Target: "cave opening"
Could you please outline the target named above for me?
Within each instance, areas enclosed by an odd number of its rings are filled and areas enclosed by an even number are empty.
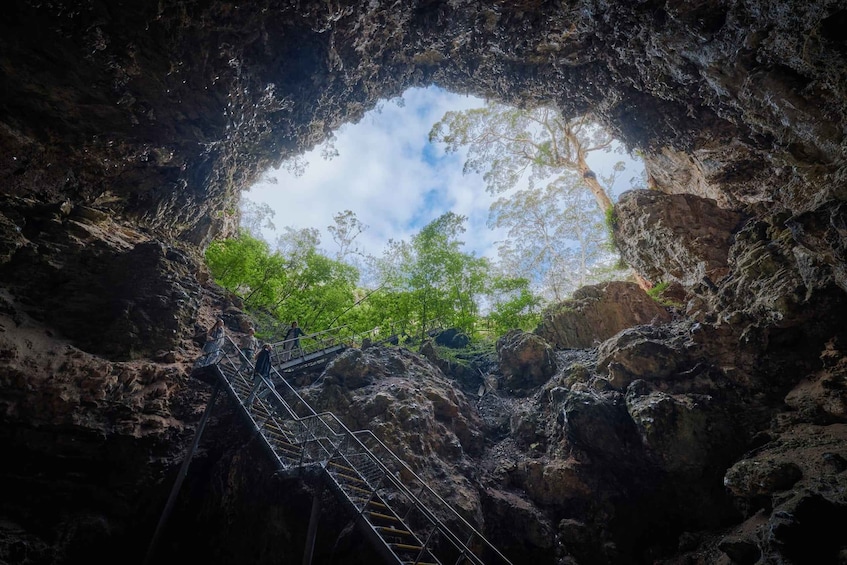
[[[546,236],[542,229],[525,229],[498,219],[497,213],[522,214],[520,221],[530,223],[535,214],[567,214],[572,207],[586,204],[560,193],[553,206],[519,209],[505,207],[505,199],[538,194],[570,175],[568,191],[573,191],[580,174],[589,179],[600,179],[604,190],[613,201],[625,190],[645,187],[646,175],[639,151],[629,151],[595,122],[585,138],[587,172],[575,171],[572,163],[550,165],[542,175],[531,170],[531,162],[510,164],[520,180],[509,186],[493,186],[486,178],[498,173],[490,163],[500,157],[491,151],[469,156],[470,141],[460,147],[449,147],[435,132],[449,115],[460,115],[467,120],[484,111],[489,122],[531,115],[529,109],[500,104],[497,113],[488,109],[496,103],[434,87],[411,88],[395,98],[383,100],[356,122],[346,124],[329,134],[329,139],[304,154],[296,155],[263,172],[252,186],[240,196],[241,227],[280,250],[286,248],[283,231],[317,229],[324,253],[351,260],[361,271],[362,284],[374,284],[374,274],[366,272],[365,258],[381,255],[389,241],[406,240],[442,213],[453,212],[466,218],[464,240],[467,251],[501,264],[508,260],[509,240],[520,236],[538,240]],[[332,218],[343,210],[349,212],[362,230],[351,253],[333,234]],[[535,136],[537,144],[563,142],[531,122],[520,131],[514,126],[515,135]],[[561,237],[560,247],[579,251],[582,244],[572,232]],[[555,267],[549,263],[536,275],[537,289],[552,297],[553,293],[543,287],[547,270]],[[609,145],[601,151],[589,146],[589,134]],[[551,123],[562,124],[568,122],[559,112],[551,112]],[[582,226],[562,226],[555,229],[579,231]],[[474,139],[487,135],[494,137],[493,127]],[[536,162],[546,157],[538,154]]]

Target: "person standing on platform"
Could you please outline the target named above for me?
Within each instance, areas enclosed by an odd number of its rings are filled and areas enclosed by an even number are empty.
[[[259,388],[263,382],[263,380],[268,382],[270,386],[273,386],[270,380],[270,371],[272,366],[271,359],[271,345],[266,342],[263,346],[256,359],[253,376],[254,380],[253,387],[245,403],[248,408],[251,405]]]
[[[217,319],[215,325],[207,332],[207,339],[203,349],[204,356],[203,363],[204,365],[216,362],[219,355],[224,344],[225,338],[225,334],[224,323],[222,319]]]
[[[250,368],[250,363],[252,362],[258,348],[258,342],[255,336],[255,331],[252,327],[248,329],[247,335],[243,339],[241,346],[243,355],[239,371],[245,372],[249,372]]]
[[[300,342],[299,337],[305,335],[305,334],[299,326],[297,321],[293,321],[284,338],[285,345],[284,350],[285,350],[284,361],[288,361],[292,356],[295,349],[300,349]]]

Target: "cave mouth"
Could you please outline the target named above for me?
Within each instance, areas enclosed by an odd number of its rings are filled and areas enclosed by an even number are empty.
[[[241,210],[242,228],[272,244],[289,228],[298,230],[319,229],[321,245],[331,255],[337,242],[327,230],[335,214],[351,210],[366,229],[358,235],[356,246],[360,255],[379,256],[389,241],[405,241],[429,222],[447,211],[467,217],[464,250],[500,262],[499,246],[516,235],[507,228],[493,223],[494,203],[531,187],[537,192],[558,181],[557,176],[570,173],[561,167],[545,178],[536,178],[527,164],[518,184],[496,195],[487,186],[485,166],[479,155],[469,156],[468,145],[450,149],[441,139],[431,139],[432,129],[450,114],[486,111],[488,102],[478,97],[452,92],[432,85],[425,88],[409,88],[397,97],[381,100],[355,123],[346,123],[329,134],[328,139],[307,152],[290,157],[277,166],[265,170],[248,190],[242,193]],[[610,139],[609,151],[589,151],[587,159],[591,170],[584,174],[595,179],[599,177],[613,200],[625,190],[643,187],[645,177],[644,164],[637,152],[631,152],[596,124],[596,137]],[[546,212],[566,210],[571,203],[562,199],[557,210],[547,208]],[[512,106],[503,106],[511,112],[526,112]],[[495,160],[498,155],[493,154],[482,159]],[[276,248],[283,248],[285,243],[277,241]],[[565,121],[560,115],[553,113],[555,119]],[[579,242],[574,241],[573,248],[579,249]],[[535,135],[541,135],[536,126]]]

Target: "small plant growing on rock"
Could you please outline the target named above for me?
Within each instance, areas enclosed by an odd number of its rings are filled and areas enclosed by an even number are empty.
[[[670,287],[670,283],[666,281],[667,282],[660,282],[648,290],[647,293],[652,299],[663,306],[677,308],[681,308],[683,304],[667,298],[662,295]]]
[[[605,225],[607,230],[610,249],[613,251],[617,249],[617,243],[615,237],[615,229],[617,226],[618,218],[614,207],[610,207],[605,210]]]

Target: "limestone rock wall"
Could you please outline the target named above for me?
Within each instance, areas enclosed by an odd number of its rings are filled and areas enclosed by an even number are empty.
[[[636,325],[666,322],[671,318],[669,311],[634,283],[617,281],[583,287],[575,291],[571,299],[551,306],[542,314],[542,322],[534,332],[559,349],[575,348],[591,348],[610,338],[620,331]]]
[[[622,563],[688,560],[792,560],[802,553],[820,515],[842,522],[844,502],[837,495],[845,454],[841,426],[845,301],[845,148],[847,7],[841,0],[647,1],[484,2],[472,0],[311,2],[266,0],[237,4],[220,1],[15,0],[3,8],[0,29],[0,426],[16,463],[5,472],[0,555],[6,560],[56,563],[139,554],[155,510],[148,494],[165,490],[207,393],[183,380],[198,346],[191,340],[222,312],[234,332],[241,317],[208,282],[198,254],[215,237],[234,233],[236,197],[264,168],[323,140],[337,127],[408,87],[434,84],[507,102],[556,104],[568,114],[591,110],[628,145],[644,152],[655,192],[627,197],[618,212],[619,243],[627,260],[649,279],[678,282],[688,320],[624,330],[596,353],[557,353],[544,371],[509,376],[523,386],[520,398],[486,392],[475,404],[450,393],[451,385],[437,375],[394,406],[394,397],[374,395],[374,406],[390,425],[412,420],[440,437],[404,429],[398,437],[432,457],[433,476],[453,484],[452,495],[515,554],[534,562]],[[249,468],[236,448],[217,451],[197,479],[211,478],[210,503],[184,515],[183,533],[194,518],[222,532],[255,501]],[[360,390],[385,382],[392,370],[369,372],[378,361],[350,360]],[[767,490],[744,460],[765,462]],[[414,402],[428,407],[420,419],[403,418]],[[686,511],[693,500],[705,504],[699,518]],[[844,548],[824,542],[831,563]],[[415,367],[417,361],[394,359],[387,367]],[[283,517],[274,531],[298,531]],[[233,562],[225,550],[206,557]],[[338,399],[358,396],[337,387]],[[271,549],[255,558],[272,561]]]

